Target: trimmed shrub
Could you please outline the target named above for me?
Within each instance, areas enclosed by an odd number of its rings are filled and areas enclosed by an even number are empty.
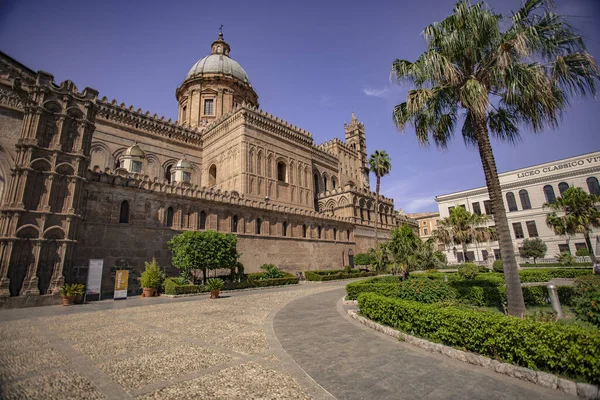
[[[282,278],[285,276],[283,271],[280,270],[276,265],[272,264],[264,264],[260,266],[260,269],[266,272],[261,273],[264,278],[265,279],[275,279]]]
[[[600,331],[577,326],[553,323],[537,322],[530,319],[521,319],[492,312],[485,312],[454,307],[445,307],[438,304],[423,304],[416,302],[386,297],[372,293],[361,293],[358,298],[359,306],[363,315],[375,321],[432,341],[499,359],[503,361],[529,368],[567,376],[574,379],[596,384],[600,382]]]
[[[272,279],[264,279],[264,273],[251,273],[247,275],[248,279],[248,283],[252,286],[249,287],[261,287],[274,286],[295,284],[299,283],[299,278],[287,272],[281,271],[284,277]]]
[[[175,295],[190,294],[199,293],[203,290],[197,285],[190,284],[181,282],[180,278],[166,278],[164,284],[165,290],[165,294],[170,295]]]
[[[492,277],[485,279],[476,279],[468,281],[454,281],[450,283],[451,287],[455,290],[457,299],[474,306],[498,306],[506,302],[506,292],[503,279],[498,277]]]
[[[600,328],[600,276],[589,275],[591,276],[578,277],[575,281],[574,290],[576,294],[573,299],[574,311],[576,316],[579,320],[586,321]]]
[[[390,297],[394,297],[398,291],[399,283],[363,283],[363,281],[350,283],[346,286],[347,298],[351,300],[356,300],[359,294],[364,293],[375,293],[383,296]]]
[[[463,279],[473,279],[481,272],[480,267],[473,263],[465,263],[458,266],[458,275]]]
[[[578,277],[592,274],[592,269],[555,268],[549,268],[543,269],[522,270],[518,272],[522,283],[535,282],[546,282],[554,278],[576,278]]]
[[[455,292],[449,284],[440,280],[410,279],[397,284],[397,292],[395,296],[402,299],[416,301],[423,303],[434,303],[442,301],[450,300],[455,298]]]
[[[498,260],[500,259],[493,261],[493,270],[494,272],[498,272],[503,273],[503,264],[502,260]]]
[[[304,275],[307,281],[327,281],[343,279],[347,279],[363,277],[375,276],[378,274],[375,272],[370,272],[354,270],[352,273],[346,273],[345,270],[314,270],[310,271],[305,271]]]

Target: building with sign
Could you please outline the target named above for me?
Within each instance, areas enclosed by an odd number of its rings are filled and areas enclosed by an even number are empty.
[[[352,114],[350,121],[343,125],[343,139],[336,138],[321,144],[315,143],[310,133],[259,108],[258,95],[243,67],[230,57],[231,48],[221,33],[210,47],[210,53],[193,65],[177,89],[178,118],[176,122],[101,96],[89,87],[80,92],[70,80],[56,85],[51,74],[35,71],[0,52],[0,298],[56,293],[65,280],[86,272],[91,260],[102,260],[102,291],[112,291],[116,270],[130,270],[130,289],[134,287],[145,262],[155,257],[161,266],[170,266],[170,254],[166,243],[172,236],[186,230],[214,230],[237,234],[241,261],[248,272],[258,271],[262,263],[274,263],[289,271],[342,267],[349,251],[362,252],[373,246],[375,223],[383,239],[398,222],[393,200],[380,195],[378,211],[374,208],[375,194],[370,191],[365,126]]]
[[[583,235],[565,236],[556,235],[546,224],[547,210],[543,209],[543,204],[553,202],[556,197],[572,186],[580,187],[590,193],[600,195],[600,152],[591,153],[506,172],[499,174],[503,197],[515,250],[521,247],[524,239],[540,237],[548,247],[547,257],[553,257],[558,253],[568,251],[575,255],[576,250],[586,247]],[[487,225],[494,226],[491,205],[486,186],[457,192],[436,196],[440,218],[448,217],[451,209],[455,207],[463,207],[472,213],[489,215],[490,219]],[[488,257],[501,258],[498,242],[476,243],[468,245],[466,256],[460,249],[461,246],[445,249],[449,262],[461,262],[465,260],[485,261]],[[592,233],[592,240],[598,249],[598,231]]]

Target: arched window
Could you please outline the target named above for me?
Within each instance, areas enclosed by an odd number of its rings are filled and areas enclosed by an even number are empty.
[[[318,192],[319,194],[319,177],[317,173],[315,173],[313,179],[314,189],[315,197]]]
[[[303,233],[303,237],[306,238],[307,236],[307,228],[306,224],[303,224],[302,229]]]
[[[209,185],[212,186],[216,185],[217,175],[217,169],[216,165],[213,164],[210,168],[209,171]]]
[[[564,192],[568,189],[569,189],[569,187],[568,183],[564,182],[560,182],[558,186],[561,197],[562,196]]]
[[[600,195],[600,187],[598,179],[595,177],[590,177],[586,179],[586,181],[590,194],[599,195]]]
[[[531,209],[531,205],[527,190],[523,189],[519,191],[519,194],[522,207],[523,210]]]
[[[422,230],[424,231],[424,235],[428,235],[428,230],[429,229],[425,228]]]
[[[236,215],[234,215],[232,219],[232,232],[238,232],[238,216]]]
[[[127,201],[123,201],[121,204],[119,218],[119,223],[128,223],[129,219],[129,205]]]
[[[205,230],[206,228],[206,213],[203,211],[201,211],[199,217],[199,229],[201,230]]]
[[[348,229],[346,233],[347,233],[347,240],[350,241],[351,239],[351,231]]]
[[[327,178],[324,174],[323,179],[323,190],[326,191],[328,190],[327,185],[328,181],[327,183]]]
[[[260,175],[262,174],[262,153],[259,153],[257,157],[257,166],[256,171],[257,169],[257,174]]]
[[[335,227],[333,230],[333,239],[336,240],[337,240],[337,230]]]
[[[278,181],[283,182],[287,182],[287,168],[285,162],[281,161],[280,160],[277,164],[277,173]]]
[[[256,221],[256,234],[260,235],[261,234],[261,230],[262,220],[259,218],[257,218]]]
[[[332,177],[331,180],[332,189],[335,189],[337,185],[335,177]]]
[[[552,186],[550,185],[545,185],[543,189],[546,200],[547,203],[551,204],[555,202],[556,198],[554,190]]]
[[[288,226],[287,222],[283,222],[282,229],[282,234],[284,237],[287,236],[287,230]]]
[[[318,228],[318,238],[321,239],[322,237],[322,228],[320,225]]]
[[[168,165],[165,169],[165,174],[164,178],[166,179],[168,183],[170,183],[172,182],[171,178],[172,172],[172,165]]]
[[[172,227],[173,223],[173,208],[171,207],[170,206],[167,210],[166,226],[171,227]]]
[[[508,206],[509,211],[518,211],[518,209],[515,197],[513,193],[512,192],[508,192],[506,195],[506,198]]]

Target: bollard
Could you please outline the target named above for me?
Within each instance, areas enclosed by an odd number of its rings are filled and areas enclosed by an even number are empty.
[[[556,288],[556,286],[550,283],[547,287],[552,307],[557,313],[557,319],[561,319],[565,317],[562,311],[558,294]]]

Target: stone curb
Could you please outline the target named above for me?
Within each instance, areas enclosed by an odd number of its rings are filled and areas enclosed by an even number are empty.
[[[289,287],[293,287],[298,284],[288,284],[286,285],[277,285],[261,287],[248,288],[228,290],[221,290],[220,293],[228,293],[248,291],[257,290],[261,290],[275,288]],[[185,294],[176,295],[160,294],[161,297],[173,298],[190,297],[206,295],[210,295],[210,292],[201,292],[197,293]],[[300,284],[302,283],[297,283]]]
[[[358,301],[356,300],[347,300],[347,296],[344,296],[342,299],[342,304],[347,305],[358,305]]]
[[[483,367],[489,370],[532,383],[548,388],[562,391],[562,392],[588,400],[600,400],[600,395],[598,386],[581,382],[574,382],[546,372],[532,370],[527,368],[500,362],[484,356],[469,352],[458,350],[448,346],[432,342],[403,333],[393,328],[382,325],[364,317],[360,316],[356,310],[348,310],[348,315],[362,324],[368,327],[403,341],[422,348],[433,353],[438,353],[463,362]]]

